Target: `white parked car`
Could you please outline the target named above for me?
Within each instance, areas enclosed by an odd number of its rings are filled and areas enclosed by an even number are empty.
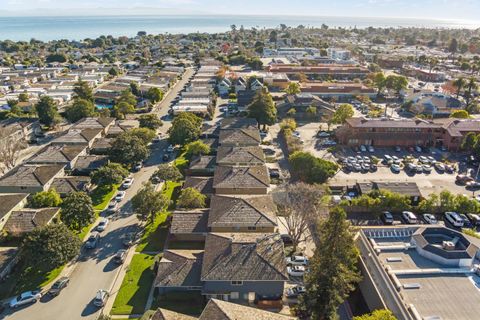
[[[123,200],[125,198],[126,194],[126,192],[124,191],[119,191],[115,197],[115,199],[114,197],[115,201],[119,202]]]
[[[424,220],[427,224],[437,224],[438,222],[434,215],[432,214],[430,214],[426,213],[428,214],[423,214],[423,216],[422,216]]]
[[[108,291],[104,290],[105,289],[102,289],[98,290],[96,295],[93,301],[93,304],[98,307],[102,307],[105,305],[107,298],[108,300],[109,295]]]
[[[123,183],[122,186],[123,189],[127,189],[131,187],[134,181],[134,178],[132,177],[128,177],[130,178],[126,178]]]
[[[96,230],[100,232],[105,230],[108,224],[109,220],[106,218],[102,218],[96,228]]]
[[[305,267],[303,266],[297,265],[293,265],[295,266],[288,266],[287,269],[287,273],[291,276],[297,277],[301,277],[304,275],[305,271]]]
[[[41,293],[38,291],[29,291],[22,293],[16,297],[11,300],[10,300],[9,304],[10,308],[17,308],[20,306],[31,303],[36,303],[41,297]]]
[[[286,260],[287,264],[294,265],[304,265],[304,266],[308,264],[308,258],[304,256],[294,256],[290,257],[287,257]]]
[[[453,226],[458,227],[463,227],[464,223],[464,221],[457,212],[445,212],[445,217]]]
[[[420,153],[421,151],[422,153],[422,148],[418,146],[415,146],[415,151]]]
[[[286,296],[289,298],[295,298],[299,296],[300,295],[304,294],[306,292],[306,288],[303,286],[294,286],[296,287],[288,288],[286,292]]]
[[[111,200],[106,209],[106,213],[111,213],[109,214],[115,213],[117,212],[119,205],[115,200]]]
[[[397,164],[392,164],[391,166],[391,170],[395,173],[399,173],[401,171],[401,167]]]
[[[416,216],[412,212],[408,211],[403,211],[402,214],[403,219],[409,224],[417,224],[418,222],[418,220]]]

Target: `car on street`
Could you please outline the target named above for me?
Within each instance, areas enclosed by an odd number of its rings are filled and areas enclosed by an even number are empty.
[[[295,131],[291,134],[295,137],[300,138],[300,132],[299,131]]]
[[[306,292],[306,288],[303,286],[294,286],[296,287],[288,288],[286,292],[286,297],[289,298],[296,298],[300,295],[304,294]]]
[[[295,265],[293,266],[289,266],[287,267],[287,271],[288,275],[295,277],[301,277],[304,275],[305,271],[305,267],[300,265]]]
[[[480,189],[480,182],[478,181],[471,181],[466,183],[466,188],[473,190]]]
[[[362,171],[362,167],[361,164],[357,163],[354,163],[353,166],[353,171],[358,172]]]
[[[113,258],[113,261],[118,264],[122,264],[125,260],[127,252],[127,250],[123,249],[121,249],[117,251]]]
[[[474,226],[470,220],[467,216],[468,215],[463,214],[459,214],[460,217],[463,221],[463,227],[465,228],[469,228],[469,229],[474,227]]]
[[[85,247],[88,249],[92,249],[97,247],[100,236],[98,232],[92,232],[88,239],[87,240],[85,244]]]
[[[394,221],[393,216],[389,211],[383,211],[380,217],[384,224],[387,225],[392,225]]]
[[[392,172],[396,173],[400,173],[401,169],[399,165],[397,164],[392,164],[391,167],[390,166]]]
[[[109,222],[110,221],[106,218],[102,218],[96,228],[97,231],[101,232],[105,230]]]
[[[143,166],[144,165],[140,162],[136,163],[133,167],[133,171],[136,172],[140,171]]]
[[[174,151],[174,146],[170,144],[167,148],[166,151],[166,152],[171,153]]]
[[[111,214],[116,213],[118,211],[119,205],[117,201],[113,200],[111,201],[110,201],[105,211],[107,212],[105,213]]]
[[[62,290],[68,286],[70,279],[67,277],[62,277],[56,281],[52,286],[47,293],[51,296],[55,296],[59,295]]]
[[[471,177],[467,175],[461,174],[460,174],[456,176],[456,182],[461,185],[465,185],[470,182],[474,181],[475,180]]]
[[[427,158],[430,164],[434,165],[437,161],[431,156],[427,156]]]
[[[422,217],[425,222],[425,223],[430,224],[437,224],[438,222],[436,218],[433,214],[425,213],[427,214],[423,214]]]
[[[443,163],[437,162],[434,165],[434,166],[437,171],[437,172],[442,173],[446,172],[445,171],[445,165]]]
[[[109,292],[103,289],[99,289],[101,290],[98,290],[95,297],[93,301],[93,304],[98,307],[103,307],[105,304],[109,296]]]
[[[384,161],[382,161],[386,164],[389,164],[393,162],[393,158],[389,155],[384,155]]]
[[[396,156],[392,156],[393,163],[398,165],[401,164],[402,160]]]
[[[291,245],[293,244],[293,240],[290,235],[286,234],[280,234],[280,237],[285,246]]]
[[[122,185],[123,190],[124,189],[127,189],[131,187],[134,181],[134,178],[133,177],[129,177],[125,179]]]
[[[445,219],[449,222],[455,227],[463,227],[464,223],[463,219],[455,212],[445,212],[444,215]]]
[[[276,179],[280,178],[280,170],[277,168],[269,168],[269,174],[270,178],[276,178]]]
[[[480,226],[480,215],[471,213],[470,213],[468,214],[467,215],[467,216],[474,226]]]
[[[286,263],[290,265],[304,265],[304,266],[308,265],[308,258],[304,256],[291,256],[286,258]]]
[[[449,173],[451,174],[455,172],[455,167],[452,165],[445,165],[445,172]]]
[[[119,191],[115,197],[115,199],[114,197],[115,201],[119,202],[123,200],[125,198],[126,194],[126,192],[124,191]]]
[[[131,232],[126,234],[125,235],[122,240],[122,243],[124,247],[129,247],[134,244],[135,238],[136,238],[135,233]]]
[[[413,212],[407,211],[403,211],[402,213],[402,217],[407,224],[417,224],[418,222],[418,220],[416,216]]]
[[[36,303],[42,296],[40,292],[41,291],[26,291],[28,292],[24,292],[10,300],[9,304],[10,308],[17,308],[23,305],[29,304],[32,303]]]

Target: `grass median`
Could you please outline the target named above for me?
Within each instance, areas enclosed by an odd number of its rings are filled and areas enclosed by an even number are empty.
[[[155,277],[153,270],[155,256],[146,254],[137,253],[133,257],[113,305],[111,313],[113,315],[143,314],[149,294],[152,285]]]

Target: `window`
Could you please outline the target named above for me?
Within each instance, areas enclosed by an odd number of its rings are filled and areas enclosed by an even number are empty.
[[[250,231],[255,231],[256,229],[256,227],[254,226],[249,226],[248,229]]]
[[[243,281],[231,281],[231,285],[238,286],[239,286],[243,285]]]

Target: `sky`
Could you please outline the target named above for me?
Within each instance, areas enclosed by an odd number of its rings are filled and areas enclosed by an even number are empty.
[[[0,16],[45,15],[60,16],[94,14],[98,15],[113,14],[227,14],[284,15],[337,16],[415,18],[465,20],[480,20],[480,0],[293,0],[169,0],[32,0],[0,0]]]

